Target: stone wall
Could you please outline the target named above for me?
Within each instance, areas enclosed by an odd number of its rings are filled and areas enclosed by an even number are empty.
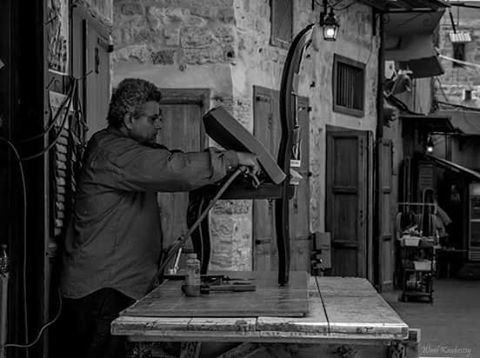
[[[355,4],[346,10],[335,13],[341,25],[336,42],[324,41],[321,34],[321,29],[317,28],[313,38],[313,42],[306,55],[309,58],[305,60],[300,83],[300,94],[309,97],[312,109],[310,116],[310,170],[313,174],[310,178],[311,208],[310,217],[311,231],[325,231],[325,203],[326,195],[325,191],[326,171],[326,126],[331,125],[351,129],[371,131],[374,136],[377,117],[376,110],[376,102],[379,36],[375,36],[373,24],[373,14],[370,8],[361,4]],[[358,61],[366,64],[365,105],[365,116],[360,118],[333,112],[332,80],[333,58],[335,53]],[[303,1],[303,9],[308,8],[310,1]]]
[[[476,64],[477,66],[454,67],[452,62],[446,59],[441,60],[444,68],[445,72],[436,83],[436,98],[441,101],[465,105],[473,107],[480,107],[480,9],[456,7],[452,7],[452,11],[457,31],[465,31],[470,33],[472,41],[465,44],[465,61]],[[453,30],[448,12],[446,12],[441,21],[439,41],[440,54],[453,58],[453,46],[448,35]],[[465,90],[471,91],[471,100],[465,99]]]
[[[288,50],[270,45],[271,17],[270,0],[114,0],[114,22],[113,85],[128,76],[148,79],[162,88],[210,88],[212,92],[211,106],[222,104],[227,107],[248,130],[253,131],[253,85],[279,90],[283,65]],[[314,42],[307,51],[300,78],[299,94],[308,97],[312,108],[310,122],[310,193],[310,231],[325,231],[325,151],[326,125],[333,125],[353,129],[374,131],[376,122],[376,92],[379,38],[373,26],[373,12],[368,6],[356,3],[346,9],[336,13],[341,25],[337,42],[326,42],[316,34]],[[226,201],[218,204],[210,215],[214,251],[211,265],[211,269],[249,269],[252,263],[252,201]],[[366,64],[366,87],[365,117],[359,118],[332,112],[332,69],[334,52]],[[312,12],[312,0],[294,0],[294,33],[298,32],[309,23],[316,21],[321,10],[318,4]]]
[[[85,6],[85,8],[89,9],[95,17],[99,19],[104,25],[111,26],[113,23],[113,0],[73,0],[71,4],[81,4]]]

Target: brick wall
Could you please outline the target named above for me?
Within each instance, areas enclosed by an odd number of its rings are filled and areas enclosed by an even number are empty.
[[[452,62],[443,58],[442,62],[445,72],[435,84],[436,96],[438,100],[447,102],[475,107],[480,107],[480,67],[454,67]],[[471,42],[465,44],[465,61],[480,65],[480,9],[455,7],[451,8],[457,31],[466,31],[470,33],[471,38]],[[440,54],[453,58],[453,46],[448,35],[453,29],[448,12],[446,12],[442,19],[440,28],[439,39]],[[472,100],[465,100],[465,90],[471,91]]]

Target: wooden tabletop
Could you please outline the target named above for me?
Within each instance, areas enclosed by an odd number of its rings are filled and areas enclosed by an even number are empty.
[[[209,294],[203,294],[197,297],[188,297],[182,294],[181,287],[184,281],[167,281],[121,313],[121,315],[132,316],[157,317],[223,317],[281,316],[304,317],[308,312],[308,292],[309,278],[307,273],[303,271],[296,271],[290,272],[290,280],[288,285],[278,286],[278,273],[271,271],[256,271],[254,272],[220,272],[214,273],[227,278],[226,284],[236,281],[240,283],[250,282],[256,286],[256,291],[238,292],[213,292]]]
[[[305,317],[270,317],[255,315],[248,317],[153,317],[128,315],[128,310],[113,322],[111,328],[112,334],[128,336],[131,341],[194,341],[198,342],[217,341],[304,343],[337,342],[353,341],[360,344],[375,341],[383,341],[402,340],[408,338],[408,327],[376,291],[366,279],[358,278],[326,277],[310,277],[308,289],[309,312]]]

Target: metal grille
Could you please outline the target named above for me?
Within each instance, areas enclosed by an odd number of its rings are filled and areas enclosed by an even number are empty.
[[[338,61],[336,68],[336,86],[335,101],[336,105],[351,109],[363,111],[364,103],[364,69],[356,66]]]

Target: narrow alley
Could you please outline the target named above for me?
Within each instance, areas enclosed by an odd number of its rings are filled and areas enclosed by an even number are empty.
[[[400,302],[398,298],[400,291],[387,292],[382,295],[408,325],[410,328],[421,328],[421,338],[419,348],[419,357],[429,357],[476,358],[480,357],[480,341],[478,337],[480,330],[480,299],[480,280],[441,279],[434,282],[434,303],[408,302]]]

